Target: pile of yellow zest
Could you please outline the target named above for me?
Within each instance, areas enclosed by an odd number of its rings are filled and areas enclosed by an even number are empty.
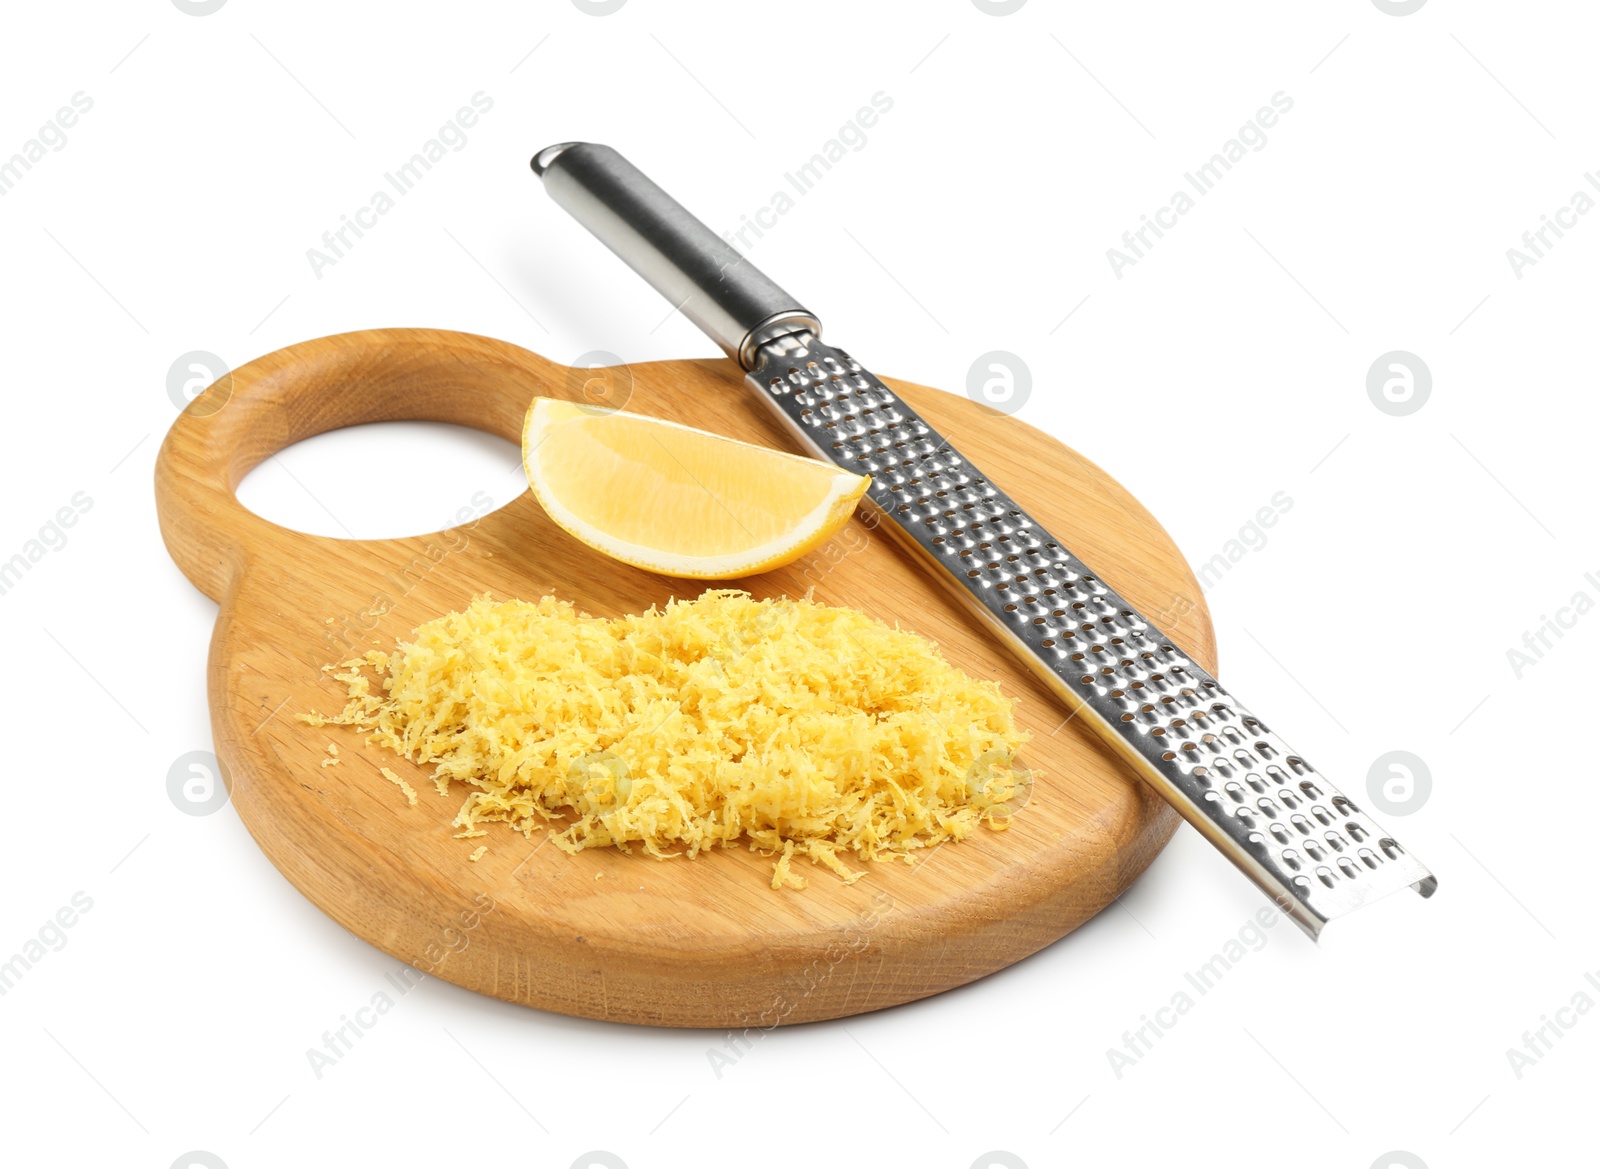
[[[1003,829],[1021,775],[1009,763],[1025,737],[997,683],[973,679],[947,663],[931,642],[853,611],[804,600],[756,600],[737,590],[711,590],[699,598],[616,619],[594,618],[551,596],[537,602],[478,600],[416,629],[415,640],[329,668],[348,689],[348,703],[338,717],[302,716],[306,722],[351,725],[413,762],[432,766],[441,795],[453,780],[473,786],[454,823],[466,837],[487,821],[504,821],[526,835],[549,825],[556,845],[569,852],[612,845],[664,859],[740,842],[775,856],[773,888],[804,886],[791,859],[806,856],[850,882],[860,877],[838,855],[848,851],[865,860],[910,859],[912,851],[967,836],[981,821]]]

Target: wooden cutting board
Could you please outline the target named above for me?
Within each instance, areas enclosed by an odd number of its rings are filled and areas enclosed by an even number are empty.
[[[1019,758],[1037,774],[1029,801],[1004,833],[985,830],[922,854],[917,865],[876,864],[853,886],[804,861],[805,891],[772,891],[770,859],[742,849],[662,862],[609,849],[573,855],[495,824],[483,839],[454,840],[450,823],[466,792],[437,797],[426,771],[367,743],[351,728],[310,728],[295,714],[340,709],[344,692],[320,667],[393,642],[479,593],[530,599],[552,592],[606,618],[701,592],[703,583],[659,576],[611,561],[557,529],[529,495],[447,532],[394,540],[342,540],[297,533],[258,517],[238,503],[233,489],[254,465],[295,442],[335,428],[383,420],[431,420],[473,426],[517,442],[528,401],[536,395],[595,399],[784,450],[788,443],[727,360],[670,361],[598,371],[569,369],[502,341],[459,333],[399,328],[332,336],[275,351],[231,373],[194,400],[171,427],[156,465],[156,494],[164,542],[183,573],[220,606],[209,654],[208,687],[215,743],[238,813],[268,858],[317,906],[361,938],[429,974],[514,1002],[590,1018],[676,1026],[759,1027],[851,1015],[931,995],[984,976],[1047,946],[1107,906],[1140,874],[1176,829],[1177,815],[1098,745],[1037,682],[886,538],[856,520],[809,560],[737,584],[759,597],[806,592],[934,638],[952,663],[1020,698],[1017,721],[1035,736]],[[1214,635],[1200,589],[1169,537],[1137,501],[1092,463],[1028,425],[958,396],[889,380],[900,394],[1203,665],[1214,668]],[[356,469],[377,493],[406,467],[377,463]],[[414,808],[378,768],[403,775],[420,796]],[[337,743],[343,763],[322,767],[328,742]]]

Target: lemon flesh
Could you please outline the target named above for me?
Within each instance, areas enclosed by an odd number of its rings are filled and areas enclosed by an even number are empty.
[[[698,579],[727,579],[766,571],[789,563],[820,545],[846,524],[871,477],[847,473],[830,464],[745,443],[664,420],[618,411],[604,412],[559,399],[535,398],[525,419],[522,458],[534,496],[553,520],[580,541],[628,564],[669,575]]]

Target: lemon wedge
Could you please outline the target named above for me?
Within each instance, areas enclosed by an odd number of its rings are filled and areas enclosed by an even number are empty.
[[[523,463],[535,498],[556,523],[584,543],[630,565],[673,576],[713,580],[745,576],[787,565],[821,544],[846,525],[857,502],[870,484],[870,477],[847,473],[829,464],[749,444],[660,419],[535,397],[523,429]]]

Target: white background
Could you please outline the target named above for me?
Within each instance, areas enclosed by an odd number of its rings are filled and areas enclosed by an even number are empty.
[[[0,1161],[167,1166],[189,1149],[238,1167],[461,1161],[564,1166],[598,1148],[636,1169],[715,1162],[967,1165],[991,1149],[1019,1164],[1380,1164],[1506,1165],[1561,1150],[1593,1103],[1600,1012],[1585,1016],[1518,1078],[1506,1054],[1600,972],[1591,854],[1598,808],[1586,702],[1600,616],[1586,615],[1518,678],[1506,653],[1581,590],[1595,599],[1593,319],[1600,215],[1588,215],[1518,277],[1505,254],[1599,169],[1590,8],[1574,2],[1526,8],[1437,0],[1403,17],[1372,4],[1028,4],[997,18],[968,1],[630,4],[599,18],[564,0],[463,5],[233,1],[201,18],[161,0],[8,8],[0,158],[21,147],[78,90],[94,107],[0,201],[0,310],[8,368],[0,561],[17,553],[80,491],[93,505],[0,601],[9,728],[0,873],[0,959],[21,948],[79,890],[94,906],[0,1001]],[[716,352],[541,193],[525,162],[535,148],[567,138],[612,143],[720,231],[756,210],[878,90],[894,107],[751,254],[823,317],[830,335],[882,372],[960,392],[979,353],[1010,350],[1034,377],[1021,417],[1080,449],[1132,487],[1199,566],[1281,490],[1294,506],[1210,591],[1225,681],[1360,800],[1374,759],[1404,749],[1427,762],[1432,795],[1390,826],[1441,878],[1433,901],[1402,895],[1332,926],[1320,948],[1283,923],[1120,1079],[1105,1054],[1246,923],[1262,899],[1186,827],[1117,907],[1042,954],[968,988],[866,1018],[776,1031],[718,1078],[706,1056],[717,1035],[597,1024],[517,1008],[429,980],[318,1081],[305,1056],[399,964],[326,920],[260,856],[233,811],[184,816],[166,795],[172,761],[210,745],[202,675],[215,608],[181,577],[160,546],[150,486],[155,450],[176,412],[165,379],[180,354],[207,349],[235,365],[280,346],[349,328],[420,324],[493,334],[563,361],[604,349],[629,362]],[[514,451],[497,440],[402,426],[316,439],[268,463],[245,483],[247,503],[280,522],[335,536],[434,530],[478,489],[502,505],[519,489]],[[494,101],[469,138],[320,279],[305,254],[478,90]],[[1279,90],[1294,107],[1174,230],[1118,278],[1105,256]],[[1392,349],[1414,352],[1432,372],[1432,397],[1408,417],[1380,412],[1366,393],[1367,368]],[[411,450],[433,460],[380,492],[370,466]]]

